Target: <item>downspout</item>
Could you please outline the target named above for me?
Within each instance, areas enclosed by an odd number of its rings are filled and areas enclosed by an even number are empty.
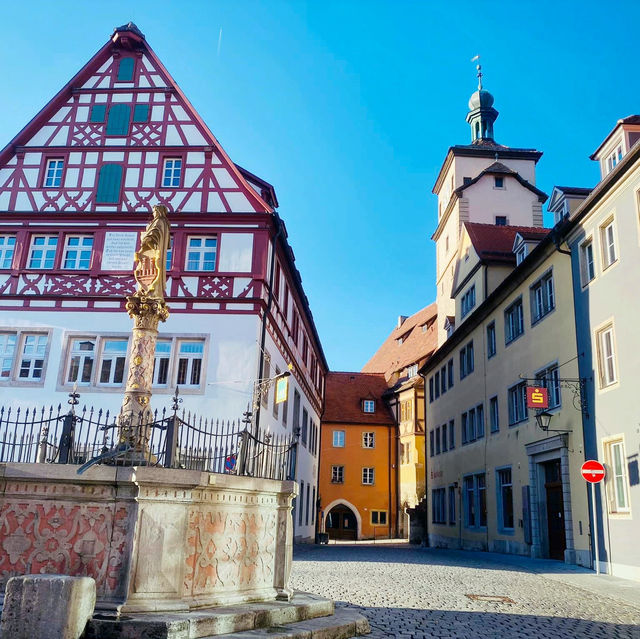
[[[262,324],[258,368],[258,375],[257,382],[259,385],[262,381],[266,339],[267,321],[273,302],[273,282],[275,266],[276,243],[282,232],[282,227],[278,213],[274,210],[274,220],[277,231],[272,240],[271,245],[272,251],[269,278],[269,290],[267,304],[263,317]],[[257,402],[255,418],[255,434],[258,435],[262,402],[260,397]]]

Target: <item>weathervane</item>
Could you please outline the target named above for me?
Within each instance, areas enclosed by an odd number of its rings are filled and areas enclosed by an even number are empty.
[[[473,62],[478,60],[478,64],[476,65],[478,81],[478,90],[482,90],[482,69],[481,65],[479,61],[480,60],[480,56],[479,54],[474,56],[471,60]]]

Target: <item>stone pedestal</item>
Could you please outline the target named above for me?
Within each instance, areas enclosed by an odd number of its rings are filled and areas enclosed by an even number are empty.
[[[96,586],[93,579],[86,577],[71,577],[59,575],[27,575],[9,579],[6,588],[0,628],[2,637],[14,639],[79,639],[93,614],[96,597]]]
[[[289,598],[292,527],[291,504],[296,492],[296,482],[259,479],[190,471],[143,467],[94,467],[79,477],[74,466],[34,464],[0,464],[0,584],[3,588],[10,576],[34,573],[50,573],[94,577],[97,591],[96,609],[122,612],[181,611],[216,605]]]

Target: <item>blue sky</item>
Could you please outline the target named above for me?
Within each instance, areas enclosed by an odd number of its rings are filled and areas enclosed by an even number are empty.
[[[114,26],[134,21],[234,161],[274,184],[325,353],[332,370],[359,370],[392,330],[399,314],[410,315],[435,299],[435,253],[431,238],[436,222],[436,199],[430,192],[449,145],[468,143],[467,100],[477,85],[471,56],[481,54],[486,88],[492,92],[500,115],[495,126],[496,141],[511,146],[536,148],[545,152],[538,166],[537,186],[550,194],[553,185],[593,186],[598,180],[597,166],[587,158],[620,117],[640,112],[640,86],[632,66],[637,57],[633,25],[640,23],[640,2],[436,2],[400,0],[317,0],[313,2],[273,0],[78,2],[73,1],[4,3],[1,49],[0,74],[3,95],[0,123],[0,146],[4,145],[108,39]]]

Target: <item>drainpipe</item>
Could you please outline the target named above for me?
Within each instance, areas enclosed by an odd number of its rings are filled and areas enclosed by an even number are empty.
[[[267,320],[273,303],[273,281],[275,269],[275,263],[276,245],[277,241],[282,234],[282,225],[278,213],[274,210],[274,220],[277,231],[272,240],[271,245],[272,249],[269,278],[269,288],[267,304],[263,317],[261,331],[261,337],[258,368],[258,383],[261,383],[263,372],[267,324]],[[257,437],[259,428],[261,408],[261,397],[257,403],[255,418],[255,434]]]

